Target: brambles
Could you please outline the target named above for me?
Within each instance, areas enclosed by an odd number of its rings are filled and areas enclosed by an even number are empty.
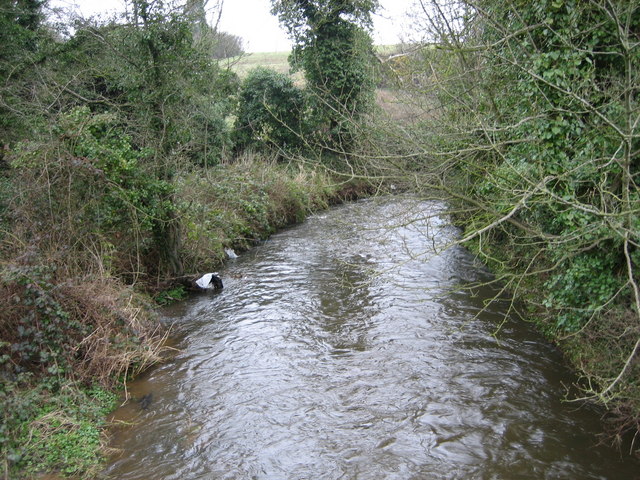
[[[144,273],[148,266],[143,259],[153,257],[160,248],[158,233],[164,224],[169,221],[173,206],[167,199],[174,189],[170,184],[149,174],[143,163],[150,152],[134,149],[130,140],[118,126],[118,117],[111,114],[92,114],[87,107],[79,107],[60,117],[55,127],[55,136],[48,142],[23,142],[10,155],[13,171],[12,186],[14,194],[11,214],[15,233],[24,236],[22,248],[37,250],[43,261],[68,270],[69,274],[97,272],[136,276]],[[14,245],[12,254],[19,256],[25,252],[16,251]]]
[[[96,383],[109,386],[121,375],[142,369],[157,360],[162,340],[154,323],[144,309],[144,303],[131,291],[127,295],[115,281],[106,279],[81,279],[61,281],[49,267],[36,267],[12,266],[1,269],[0,301],[5,307],[0,326],[2,362],[2,372],[8,379],[27,373],[58,379],[72,379],[81,383]]]

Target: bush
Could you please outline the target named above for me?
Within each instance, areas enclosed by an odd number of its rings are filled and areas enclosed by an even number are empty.
[[[109,385],[126,372],[144,368],[155,361],[160,339],[156,337],[156,328],[150,317],[143,312],[144,303],[130,291],[124,290],[115,280],[86,278],[73,280],[58,278],[51,268],[40,266],[27,267],[14,265],[0,269],[0,305],[4,305],[0,325],[0,373],[9,378],[28,372],[40,376],[66,377],[81,382],[91,382]]]
[[[265,146],[290,151],[303,146],[305,97],[302,90],[296,87],[288,76],[263,67],[259,67],[250,71],[243,83],[240,91],[235,132],[236,145],[241,148]]]
[[[30,141],[20,144],[11,154],[14,199],[8,212],[14,237],[20,239],[7,254],[15,257],[38,251],[40,256],[38,262],[67,268],[69,274],[95,272],[117,274],[132,279],[145,271],[144,254],[153,263],[154,254],[160,247],[158,233],[168,220],[173,208],[169,198],[173,188],[168,182],[154,178],[145,168],[144,163],[148,152],[134,149],[125,134],[119,129],[117,116],[109,114],[92,114],[87,107],[80,107],[60,116],[54,130],[55,136],[47,142]]]

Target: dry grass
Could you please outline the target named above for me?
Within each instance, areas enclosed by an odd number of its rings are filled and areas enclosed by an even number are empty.
[[[414,123],[425,118],[425,109],[417,102],[415,98],[408,98],[408,93],[399,90],[391,89],[378,89],[376,92],[376,103],[386,114],[390,119],[404,125]]]
[[[103,278],[92,281],[76,282],[62,289],[62,305],[72,316],[91,328],[91,332],[77,344],[75,351],[78,362],[75,372],[82,379],[91,379],[105,385],[120,377],[137,374],[158,361],[163,350],[166,334],[151,317],[149,307],[145,306],[138,294],[107,278]]]
[[[0,303],[3,307],[3,314],[0,323],[0,334],[3,341],[2,352],[8,355],[18,372],[25,369],[44,374],[53,366],[63,367],[69,379],[88,384],[97,383],[107,386],[130,374],[135,374],[159,360],[163,349],[164,335],[140,296],[113,278],[103,277],[64,279],[54,279],[55,286],[45,286],[45,282],[36,276],[25,273],[18,278],[4,272],[0,292]],[[57,353],[49,358],[23,354],[35,349],[35,353],[49,351]],[[25,349],[24,342],[28,342],[30,349]]]

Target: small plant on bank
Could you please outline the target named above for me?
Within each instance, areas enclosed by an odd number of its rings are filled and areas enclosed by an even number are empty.
[[[45,380],[34,383],[34,378],[27,375],[21,375],[16,380],[3,383],[0,387],[0,409],[11,414],[1,416],[0,425],[0,456],[4,464],[4,478],[26,478],[41,472],[58,471],[65,475],[81,476],[87,479],[96,475],[101,466],[105,442],[102,430],[105,424],[105,415],[116,406],[116,396],[100,387],[80,388],[59,377],[55,381]]]
[[[178,284],[178,286],[162,291],[155,295],[154,298],[155,302],[160,305],[168,305],[172,303],[177,301],[184,300],[187,296],[187,292],[184,286]]]

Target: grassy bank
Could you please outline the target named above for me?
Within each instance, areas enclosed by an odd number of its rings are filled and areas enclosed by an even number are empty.
[[[335,181],[320,169],[278,163],[273,159],[258,159],[250,154],[232,163],[184,175],[178,184],[179,205],[184,209],[183,226],[183,239],[185,270],[189,272],[209,271],[226,258],[225,248],[243,251],[283,226],[302,221],[311,212],[325,208],[340,198],[342,190]]]
[[[105,452],[104,413],[113,407],[117,394],[128,378],[161,359],[163,334],[154,318],[151,294],[164,301],[183,296],[185,292],[173,284],[171,278],[139,274],[134,286],[124,282],[130,276],[114,270],[120,264],[116,259],[96,258],[95,262],[104,270],[94,269],[90,276],[49,267],[54,261],[35,252],[28,262],[19,256],[5,257],[0,267],[2,278],[0,301],[4,307],[2,322],[0,409],[3,413],[0,428],[0,458],[3,478],[32,478],[42,473],[55,472],[80,478],[95,478]],[[280,163],[273,160],[248,155],[236,162],[205,169],[196,169],[182,173],[175,183],[179,218],[181,251],[186,273],[193,275],[218,268],[225,257],[224,249],[245,250],[283,226],[302,221],[308,214],[366,190],[368,185],[336,181],[320,169]],[[5,239],[18,234],[5,231]]]

